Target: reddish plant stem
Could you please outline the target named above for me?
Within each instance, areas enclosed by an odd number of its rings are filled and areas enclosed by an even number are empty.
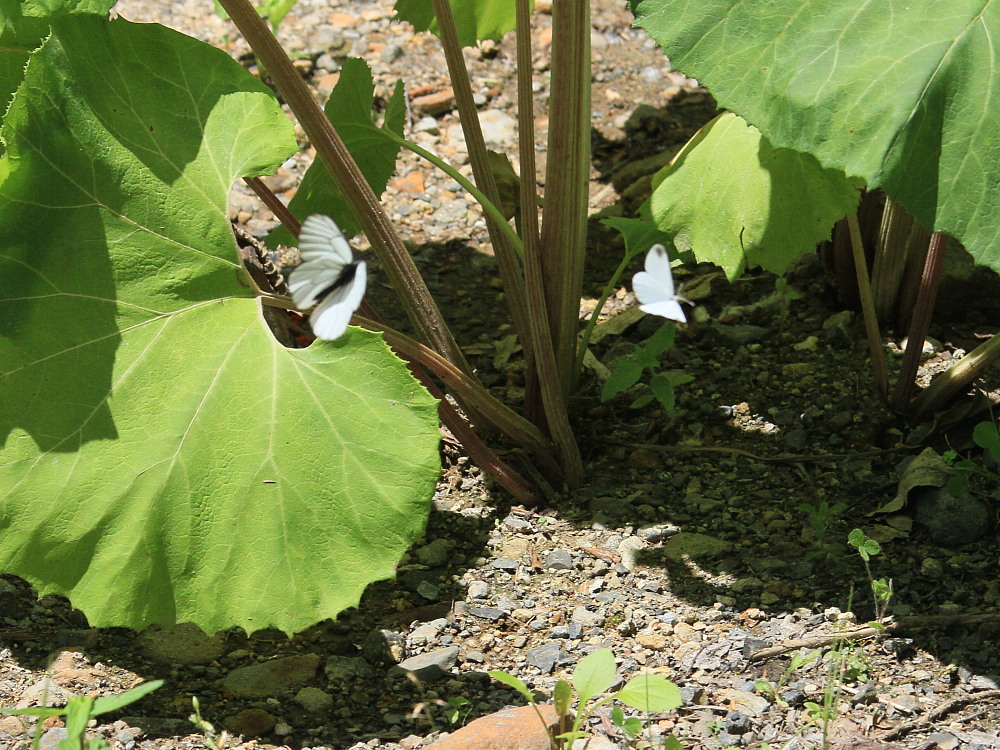
[[[900,413],[905,409],[915,386],[915,377],[941,280],[944,256],[948,237],[942,232],[935,232],[931,236],[917,299],[908,333],[907,342],[896,386],[889,406]]]
[[[345,197],[384,266],[410,320],[421,337],[443,356],[461,369],[471,373],[471,369],[443,319],[412,259],[394,230],[379,201],[357,166],[336,130],[322,111],[303,80],[265,22],[247,0],[218,0],[263,64],[316,150],[319,158]]]
[[[272,212],[281,223],[294,237],[298,237],[300,226],[299,222],[291,213],[286,206],[259,177],[245,177],[244,182],[251,187],[261,200]]]

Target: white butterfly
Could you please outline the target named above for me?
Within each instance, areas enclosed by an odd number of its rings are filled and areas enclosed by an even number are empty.
[[[299,240],[299,249],[303,263],[292,271],[288,286],[294,303],[298,308],[305,310],[319,303],[311,315],[310,322],[314,334],[320,339],[335,340],[344,333],[352,315],[360,304],[366,290],[366,265],[364,261],[354,261],[351,247],[334,221],[327,216],[315,214],[308,217],[302,224]]]
[[[633,278],[633,290],[640,303],[640,309],[644,312],[681,322],[686,322],[686,318],[679,302],[690,302],[675,293],[674,284],[669,257],[663,245],[658,243],[649,249],[645,261],[645,271],[636,273]]]

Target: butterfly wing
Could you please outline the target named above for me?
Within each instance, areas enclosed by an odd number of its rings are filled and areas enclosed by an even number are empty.
[[[312,214],[304,221],[301,228],[299,239],[299,250],[304,263],[320,258],[336,262],[345,266],[353,261],[353,253],[351,247],[335,222],[329,217],[319,214]]]
[[[288,284],[291,295],[296,306],[305,309],[313,306],[319,299],[320,295],[334,285],[347,265],[351,264],[353,257],[351,247],[334,221],[327,216],[316,214],[310,216],[303,222],[299,239],[299,249],[303,263],[291,272]]]
[[[357,310],[366,290],[366,264],[362,261],[356,261],[353,277],[327,295],[311,315],[310,322],[313,332],[319,339],[332,340],[339,338],[344,333],[353,313]]]
[[[676,295],[669,257],[663,245],[658,244],[651,247],[646,256],[645,263],[645,270],[636,274],[633,278],[633,290],[640,303],[640,309],[644,312],[681,322],[686,322],[686,318]]]

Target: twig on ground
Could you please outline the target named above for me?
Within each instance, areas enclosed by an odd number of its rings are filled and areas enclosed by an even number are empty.
[[[900,618],[899,620],[886,623],[881,627],[866,626],[853,629],[790,640],[778,645],[757,650],[748,657],[750,661],[759,661],[803,648],[816,648],[830,645],[845,640],[860,640],[911,628],[921,628],[960,624],[967,625],[1000,620],[1000,612],[984,613],[918,616]]]
[[[742,449],[723,446],[702,446],[664,445],[640,443],[608,439],[607,442],[634,448],[666,453],[720,453],[737,455],[763,462],[786,463],[839,460],[863,458],[872,458],[912,449],[906,446],[855,453],[825,454],[780,454],[773,456],[761,456]]]
[[[1000,689],[992,689],[961,696],[945,702],[917,719],[900,725],[882,734],[880,739],[885,741],[899,739],[912,731],[920,729],[926,726],[957,709],[971,702],[996,698],[1000,698]]]

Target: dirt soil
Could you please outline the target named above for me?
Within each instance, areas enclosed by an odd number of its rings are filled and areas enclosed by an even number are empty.
[[[611,647],[623,679],[642,672],[661,673],[682,687],[684,707],[646,718],[653,748],[673,732],[686,748],[822,747],[823,696],[831,700],[831,747],[1000,748],[1000,678],[995,475],[974,478],[964,506],[949,506],[935,519],[914,502],[893,514],[875,512],[895,496],[904,465],[926,447],[956,451],[995,472],[969,435],[982,413],[948,426],[912,424],[890,412],[876,395],[860,315],[841,304],[817,257],[809,256],[787,276],[793,296],[777,293],[774,276],[752,271],[733,283],[709,265],[681,270],[695,304],[661,366],[693,377],[677,390],[675,409],[632,405],[648,384],[602,403],[599,374],[589,369],[573,402],[574,425],[586,462],[585,486],[540,508],[514,507],[453,444],[442,446],[443,471],[424,538],[402,559],[398,578],[371,586],[359,607],[288,639],[278,632],[200,634],[189,629],[95,629],[61,597],[38,598],[21,579],[0,576],[0,705],[31,706],[76,694],[111,695],[146,680],[165,679],[164,687],[125,710],[101,717],[91,730],[117,749],[216,746],[187,719],[196,695],[204,718],[229,734],[225,747],[419,748],[469,720],[524,701],[485,675],[492,668],[514,673],[543,697],[589,652]],[[674,71],[619,3],[593,2],[594,108],[591,241],[581,313],[593,310],[597,293],[622,256],[621,242],[596,217],[629,214],[646,194],[649,174],[716,112],[709,94]],[[514,405],[523,397],[522,362],[511,341],[481,215],[450,182],[405,156],[385,201],[473,365],[496,394]],[[357,53],[371,59],[381,93],[401,75],[415,94],[442,92],[445,66],[433,38],[393,22],[388,2],[323,3],[301,1],[280,29],[320,97],[334,84],[337,58]],[[921,372],[922,381],[998,330],[997,278],[959,263],[942,292]],[[126,19],[161,22],[218,44],[239,59],[246,51],[234,30],[211,13],[210,3],[127,0],[117,7]],[[611,369],[663,323],[640,315],[625,287],[608,302],[594,356]],[[485,111],[514,116],[513,39],[466,54]],[[880,634],[862,629],[875,610],[866,566],[845,542],[856,527],[883,543],[870,575],[893,582],[890,631]],[[442,156],[463,163],[448,107],[433,115],[415,111],[412,124]],[[262,236],[276,222],[244,187],[234,187],[232,217],[250,232]],[[544,145],[549,16],[543,6],[536,15],[539,142]],[[24,717],[0,716],[0,750],[23,746],[34,725]],[[271,179],[272,189],[289,198],[311,158],[308,150]],[[388,320],[398,319],[390,291],[375,283],[369,300]],[[437,666],[410,680],[394,664],[421,656]],[[48,719],[41,744],[52,748],[62,735],[58,719]],[[886,332],[891,368],[899,363],[902,334]],[[592,728],[620,748],[628,745],[597,717]],[[449,698],[467,699],[467,716],[449,717]],[[791,658],[816,650],[823,656],[791,670]],[[990,392],[995,370],[981,384]]]

